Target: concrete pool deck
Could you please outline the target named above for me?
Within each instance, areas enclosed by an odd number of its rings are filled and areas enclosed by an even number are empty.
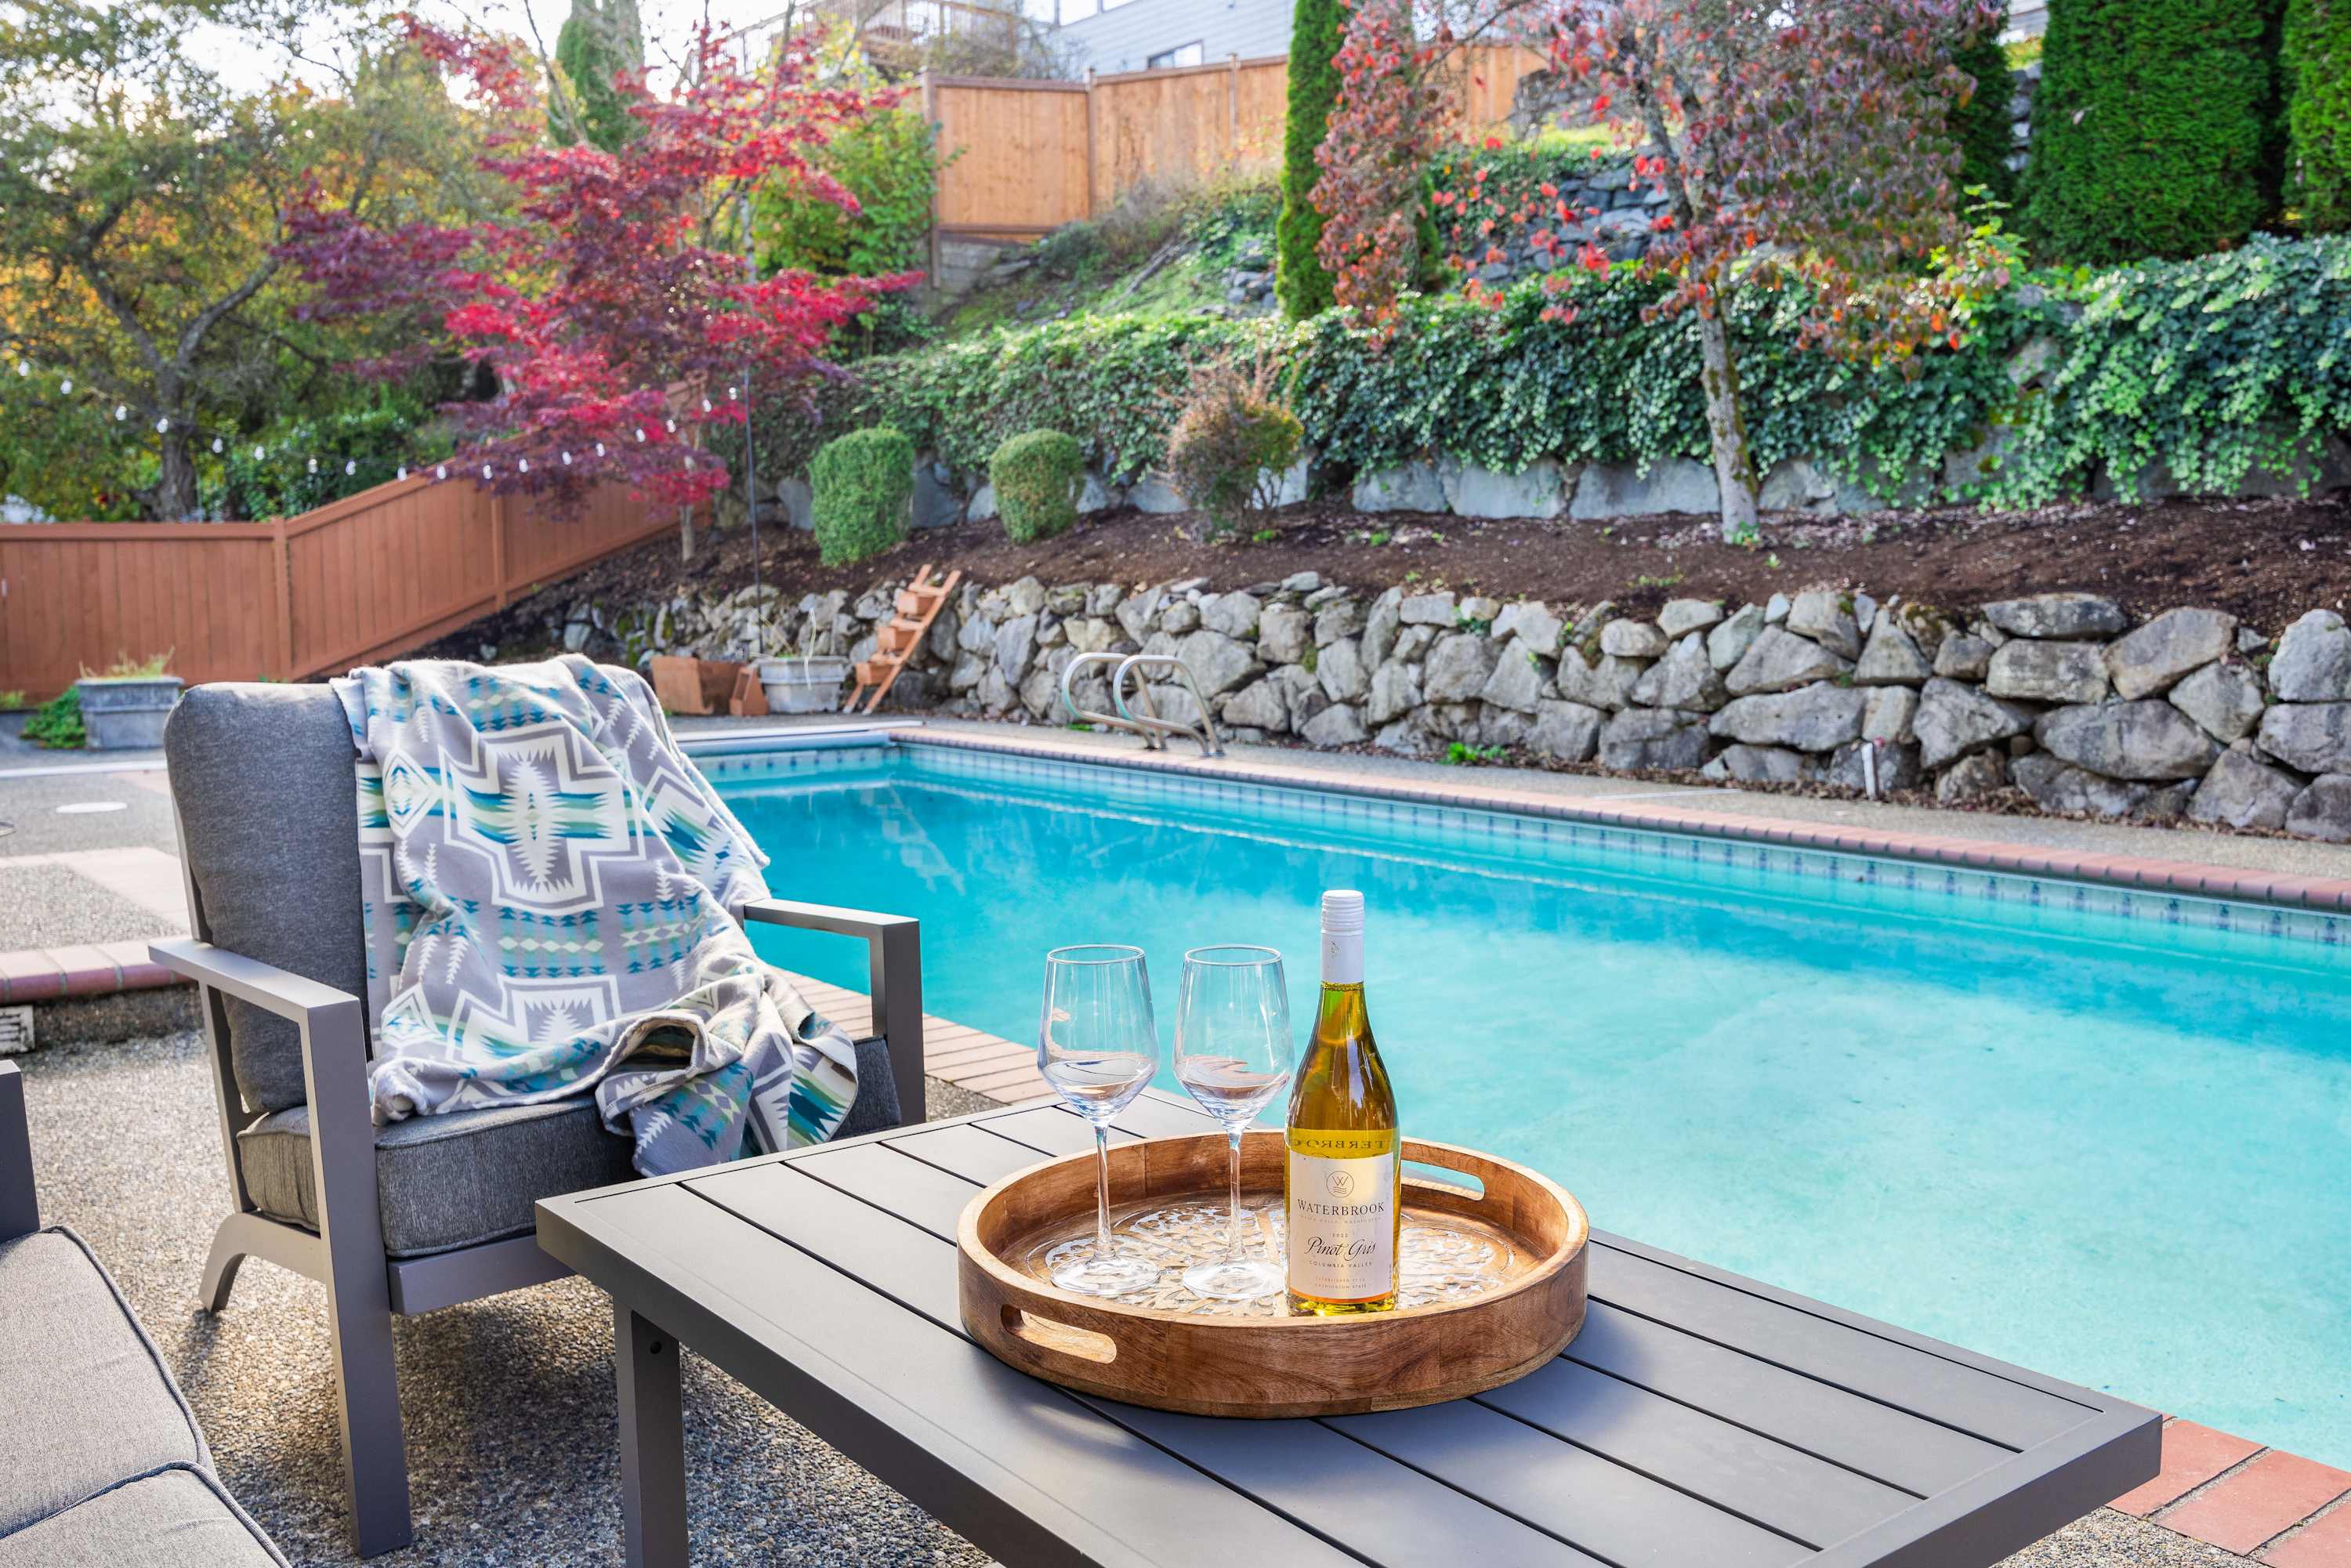
[[[229,1483],[301,1563],[343,1563],[321,1291],[308,1281],[265,1269],[217,1320],[192,1311],[201,1247],[219,1203],[214,1112],[192,1035],[42,1051],[31,1060],[36,1147],[49,1216],[79,1227],[119,1273],[213,1432]],[[569,1281],[401,1323],[401,1353],[419,1473],[420,1544],[387,1563],[609,1562],[618,1529],[607,1316],[593,1291]],[[2145,885],[2351,907],[2351,849],[2276,839],[1959,812],[1594,777],[1236,745],[1224,761],[1193,763],[1180,744],[1150,766],[1296,785],[1359,789],[1784,841],[1797,829],[1820,834],[1819,847],[1875,852],[1900,841],[1980,867],[2062,874],[2070,863]],[[0,768],[0,1004],[144,985],[146,938],[184,930],[175,841],[162,775],[143,757],[123,770]],[[2169,1422],[2160,1478],[2011,1560],[2018,1566],[2260,1563],[2271,1568],[2351,1568],[2351,1474],[2185,1421]],[[725,1379],[698,1368],[693,1467],[701,1550],[720,1561],[968,1564],[980,1554]],[[933,1017],[925,1052],[937,1115],[1041,1093],[1029,1047]],[[907,738],[1102,762],[1142,756],[1131,737],[930,719]],[[842,727],[831,717],[678,723],[693,737]],[[864,1021],[863,996],[810,979],[810,1001],[854,1029]],[[504,1371],[485,1373],[484,1351],[515,1358]],[[60,812],[57,807],[108,803],[119,810]]]

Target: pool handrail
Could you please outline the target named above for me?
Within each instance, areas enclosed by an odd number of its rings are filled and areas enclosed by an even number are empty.
[[[1143,738],[1148,750],[1164,750],[1165,736],[1185,735],[1199,746],[1203,756],[1220,758],[1225,751],[1215,727],[1213,713],[1186,666],[1174,655],[1091,652],[1075,655],[1063,669],[1061,685],[1061,703],[1072,721],[1134,733]],[[1137,690],[1143,710],[1140,716],[1130,709],[1123,695],[1129,673],[1138,667],[1170,667],[1192,696],[1201,715],[1198,726],[1176,723],[1158,716],[1147,685],[1139,685]],[[1109,685],[1115,715],[1082,708],[1074,698],[1074,684],[1080,673],[1096,664],[1117,662]]]

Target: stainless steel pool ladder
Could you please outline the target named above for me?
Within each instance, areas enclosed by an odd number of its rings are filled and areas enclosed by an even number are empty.
[[[1074,656],[1064,669],[1061,687],[1062,706],[1075,722],[1096,724],[1141,735],[1148,749],[1165,749],[1166,737],[1180,735],[1192,740],[1206,757],[1221,758],[1225,752],[1208,704],[1183,661],[1174,655],[1092,652]],[[1146,670],[1171,671],[1193,699],[1199,716],[1197,724],[1178,722],[1158,716],[1148,683],[1137,682],[1135,688],[1141,713],[1129,707],[1124,693],[1131,674]],[[1109,685],[1115,715],[1084,710],[1074,701],[1073,685],[1081,672],[1095,664],[1116,662]]]

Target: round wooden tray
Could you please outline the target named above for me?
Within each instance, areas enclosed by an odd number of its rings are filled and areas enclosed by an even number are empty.
[[[1092,1239],[1095,1182],[1092,1151],[1044,1163],[995,1183],[967,1204],[958,1226],[961,1317],[977,1341],[1006,1364],[1061,1385],[1134,1404],[1194,1414],[1271,1418],[1404,1408],[1453,1399],[1503,1385],[1552,1359],[1573,1339],[1584,1320],[1588,1219],[1575,1198],[1529,1168],[1451,1145],[1405,1139],[1403,1158],[1470,1178],[1460,1186],[1405,1176],[1404,1306],[1387,1312],[1333,1317],[1288,1314],[1280,1294],[1248,1306],[1203,1301],[1180,1287],[1180,1264],[1221,1253],[1228,1144],[1218,1134],[1114,1145],[1109,1151],[1113,1218],[1123,1238],[1171,1263],[1162,1288],[1143,1300],[1094,1298],[1058,1290],[1044,1275],[1046,1252],[1070,1239]],[[1284,1145],[1280,1132],[1253,1129],[1243,1140],[1243,1201],[1254,1209],[1260,1254],[1280,1264],[1272,1239],[1280,1214]]]

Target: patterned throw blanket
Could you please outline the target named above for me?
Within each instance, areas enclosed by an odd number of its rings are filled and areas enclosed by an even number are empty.
[[[361,669],[332,683],[355,735],[371,1012],[378,1040],[371,1082],[378,1121],[595,1092],[607,1128],[633,1137],[638,1171],[661,1175],[736,1157],[747,1140],[765,1151],[823,1141],[840,1124],[856,1093],[852,1042],[758,958],[737,916],[746,901],[766,896],[763,855],[697,769],[679,751],[644,681],[569,654],[546,663],[496,667],[423,661]]]

